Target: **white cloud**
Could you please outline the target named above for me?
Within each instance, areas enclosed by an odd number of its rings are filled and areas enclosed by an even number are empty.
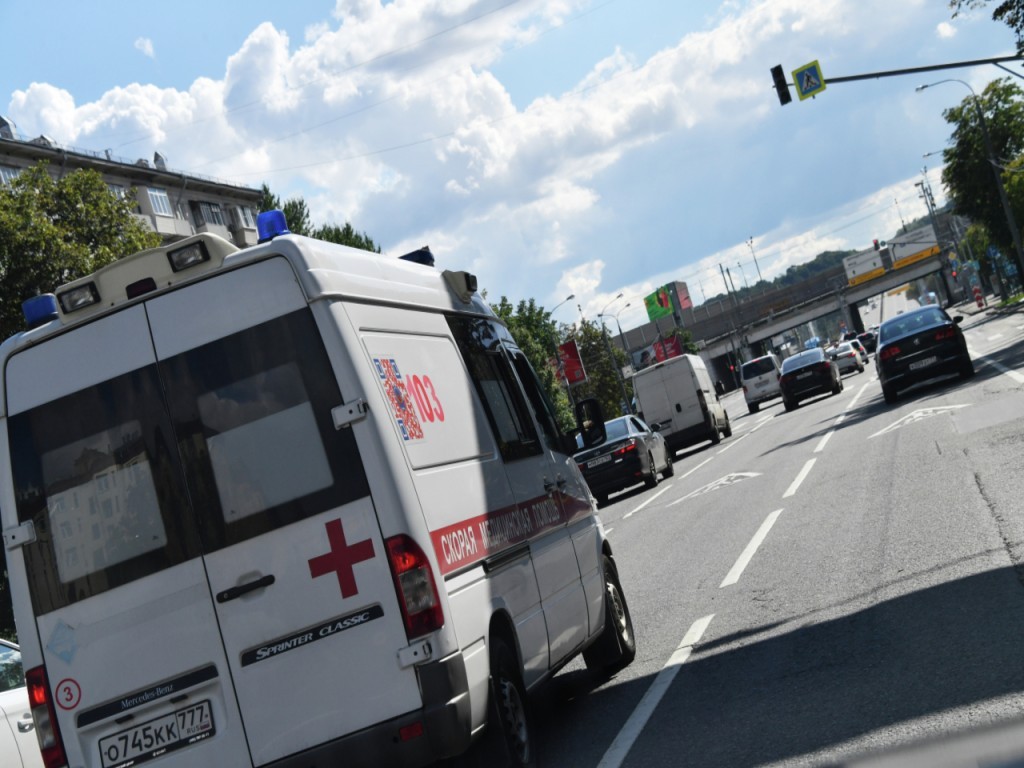
[[[954,37],[957,32],[956,28],[948,22],[940,22],[936,28],[936,32],[939,37],[943,39],[949,39]]]
[[[138,37],[134,43],[134,47],[148,57],[155,60],[155,53],[153,43],[151,39],[144,37]]]

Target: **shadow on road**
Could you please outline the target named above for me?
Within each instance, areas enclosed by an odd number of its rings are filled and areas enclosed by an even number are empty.
[[[703,768],[742,768],[792,759],[808,765],[806,756],[880,730],[958,708],[970,709],[963,721],[990,724],[993,720],[979,704],[1024,692],[1024,595],[1018,573],[1009,566],[930,586],[821,622],[809,615],[795,620],[807,625],[785,631],[775,624],[716,640],[713,621],[709,638],[682,669],[626,760],[625,766],[699,765]],[[650,676],[593,691],[594,679],[582,671],[556,676],[540,706],[544,766],[595,766],[651,682]],[[1018,707],[1003,705],[1002,712],[1020,714]],[[642,644],[643,627],[636,628]]]

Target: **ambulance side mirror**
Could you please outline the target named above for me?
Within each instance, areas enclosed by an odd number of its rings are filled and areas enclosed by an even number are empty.
[[[594,397],[578,401],[575,406],[576,423],[582,438],[584,448],[589,448],[602,444],[606,439],[606,434],[603,411],[599,402]]]

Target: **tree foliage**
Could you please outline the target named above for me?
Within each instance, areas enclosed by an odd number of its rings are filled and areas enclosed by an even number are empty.
[[[5,338],[25,328],[20,305],[29,297],[53,291],[62,284],[91,273],[123,256],[159,245],[161,237],[148,229],[132,215],[134,204],[133,196],[119,198],[110,191],[99,173],[91,170],[74,171],[57,180],[50,177],[45,162],[24,171],[7,186],[0,188],[0,334]]]
[[[984,137],[983,120],[991,143],[993,157],[998,164],[1018,158],[1024,150],[1024,91],[1007,78],[991,81],[977,98],[968,95],[959,105],[944,111],[943,116],[953,127],[952,145],[943,152],[945,164],[942,178],[957,212],[984,226],[994,243],[1007,253],[1013,252],[1013,239],[1004,214]],[[1015,217],[1020,223],[1024,211],[1018,204],[1014,208]]]
[[[619,377],[622,368],[626,362],[625,353],[618,347],[611,344],[610,340],[599,324],[584,319],[566,329],[565,337],[576,341],[587,376],[586,383],[573,387],[573,396],[576,400],[592,397],[600,402],[606,418],[610,419],[622,415],[626,412],[621,406],[623,386]],[[632,398],[631,382],[625,383],[625,394],[627,407]]]
[[[991,14],[994,21],[1005,23],[1016,36],[1018,53],[1024,53],[1024,0],[1000,0]],[[949,6],[953,11],[954,18],[965,10],[974,10],[988,5],[991,0],[950,0]]]
[[[265,182],[261,188],[261,198],[259,204],[259,212],[278,209],[283,211],[289,229],[292,233],[311,237],[360,249],[379,253],[381,249],[366,232],[358,233],[351,223],[347,222],[342,226],[327,224],[316,226],[312,224],[311,214],[303,197],[299,196],[287,200],[282,204],[279,197],[271,192],[268,186]]]
[[[493,311],[507,326],[536,373],[555,410],[559,425],[566,433],[573,430],[575,421],[564,385],[559,381],[556,370],[551,363],[555,356],[555,348],[559,335],[559,330],[547,311],[532,299],[520,301],[515,307],[503,295],[499,303],[491,305]]]

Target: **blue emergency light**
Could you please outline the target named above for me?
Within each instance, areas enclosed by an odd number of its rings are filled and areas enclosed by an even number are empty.
[[[22,303],[23,312],[28,328],[32,329],[58,318],[57,300],[54,294],[46,293],[29,299]]]
[[[257,222],[258,242],[263,243],[271,240],[278,235],[287,234],[292,234],[288,228],[284,213],[281,210],[275,209],[259,213],[257,217]]]

